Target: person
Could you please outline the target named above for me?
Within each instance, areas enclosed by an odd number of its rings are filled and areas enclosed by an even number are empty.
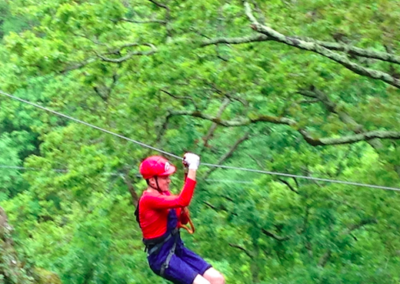
[[[176,170],[175,166],[169,163],[167,159],[161,156],[151,156],[142,161],[139,169],[142,176],[146,181],[148,186],[140,198],[138,204],[135,214],[143,235],[143,241],[146,247],[148,263],[153,272],[162,277],[176,284],[225,284],[224,276],[194,252],[185,247],[180,235],[179,228],[188,223],[189,219],[187,207],[190,203],[193,195],[196,184],[196,174],[200,161],[200,157],[193,153],[186,153],[183,158],[183,163],[187,168],[187,177],[184,185],[179,195],[174,195],[169,192],[170,179],[170,175],[174,174]]]

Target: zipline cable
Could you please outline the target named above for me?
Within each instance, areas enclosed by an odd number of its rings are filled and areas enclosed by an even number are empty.
[[[204,179],[204,181],[209,182],[227,183],[244,184],[254,184],[254,182],[247,180],[238,180],[218,179]],[[10,169],[20,171],[40,171],[43,169],[35,168],[31,168],[18,166],[0,165],[0,169]],[[112,173],[105,172],[107,173],[101,173],[105,175],[118,176],[124,176],[126,175],[122,173],[110,172]],[[68,173],[68,170],[58,169],[49,169],[52,171],[62,173]],[[143,177],[138,173],[134,175],[137,177]]]
[[[400,191],[400,188],[390,187],[377,185],[346,181],[312,177],[313,176],[306,176],[283,173],[270,171],[260,170],[245,168],[212,164],[208,163],[201,163],[205,166],[223,169],[227,169],[257,173],[287,177],[298,178],[317,181],[333,183],[348,185],[371,188],[396,191]],[[9,94],[0,90],[0,94],[2,95],[35,107],[40,109],[57,115],[79,123],[84,125],[101,131],[134,143],[146,148],[148,148],[164,154],[168,156],[176,158],[182,161],[182,158],[176,155],[154,147],[146,144],[142,142],[128,138],[124,136],[97,126],[75,118],[53,110],[47,108],[37,104],[17,97]]]
[[[182,159],[182,158],[178,156],[159,149],[138,141],[128,138],[124,136],[108,130],[101,128],[97,126],[78,119],[72,117],[56,111],[47,108],[32,102],[19,98],[4,92],[0,90],[0,94],[27,104],[46,111],[57,115],[90,127],[101,131],[115,136],[121,138],[139,145],[156,151],[167,155],[175,158]]]

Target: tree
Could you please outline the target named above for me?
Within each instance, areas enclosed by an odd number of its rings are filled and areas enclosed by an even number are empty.
[[[2,38],[1,89],[66,114],[175,154],[189,150],[200,153],[204,162],[282,172],[306,176],[317,176],[397,187],[400,173],[399,130],[395,122],[399,112],[397,72],[398,31],[394,30],[398,1],[304,1],[300,4],[292,1],[249,2],[195,1],[174,2],[148,1],[41,1],[17,0],[9,3],[12,16],[25,18],[29,24],[25,31],[9,32]],[[398,262],[398,197],[396,193],[314,181],[203,167],[197,191],[191,210],[199,231],[185,242],[226,274],[229,283],[395,283],[399,281]],[[23,163],[24,167],[38,170],[24,172],[20,183],[11,183],[7,188],[15,187],[2,203],[16,229],[17,251],[23,252],[36,266],[57,272],[65,283],[155,283],[157,279],[147,267],[140,240],[141,236],[133,216],[135,202],[145,184],[137,175],[137,166],[142,158],[154,152],[129,142],[2,97],[0,119],[7,155],[0,156],[4,163]],[[174,187],[179,188],[183,182],[176,177]],[[8,171],[4,177],[21,175]]]

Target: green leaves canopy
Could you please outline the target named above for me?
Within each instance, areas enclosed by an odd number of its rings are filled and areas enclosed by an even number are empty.
[[[209,1],[160,2],[154,1],[35,1],[18,0],[2,4],[7,13],[1,26],[4,34],[1,46],[1,89],[66,114],[175,154],[189,150],[200,154],[205,162],[399,187],[400,159],[398,143],[399,89],[367,75],[361,76],[322,55],[287,46],[287,40],[313,42],[351,60],[357,67],[374,69],[394,78],[398,75],[398,64],[357,53],[355,48],[384,53],[393,59],[398,52],[399,31],[393,28],[398,24],[399,1],[302,1],[253,1],[249,7],[260,28],[251,31],[252,21],[241,2]],[[2,204],[15,228],[16,248],[36,266],[57,272],[65,283],[153,283],[160,281],[147,266],[141,243],[141,233],[134,219],[132,204],[146,184],[137,176],[137,167],[141,159],[154,152],[129,142],[2,97],[0,117],[0,162],[10,166],[23,166],[32,170],[21,173],[1,168]],[[203,165],[191,211],[199,231],[192,237],[184,236],[187,244],[225,274],[228,283],[397,283],[399,279],[398,198],[396,193],[341,185],[224,170],[211,171]],[[180,170],[172,182],[176,193],[182,185]],[[285,37],[274,39],[265,27],[277,31]],[[23,24],[11,27],[6,24],[16,20]]]

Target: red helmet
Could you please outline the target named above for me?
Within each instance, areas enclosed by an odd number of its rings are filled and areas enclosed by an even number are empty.
[[[139,170],[144,179],[148,179],[155,176],[167,176],[172,174],[176,171],[176,167],[169,163],[168,160],[163,157],[159,156],[151,156],[142,161],[140,165]]]

